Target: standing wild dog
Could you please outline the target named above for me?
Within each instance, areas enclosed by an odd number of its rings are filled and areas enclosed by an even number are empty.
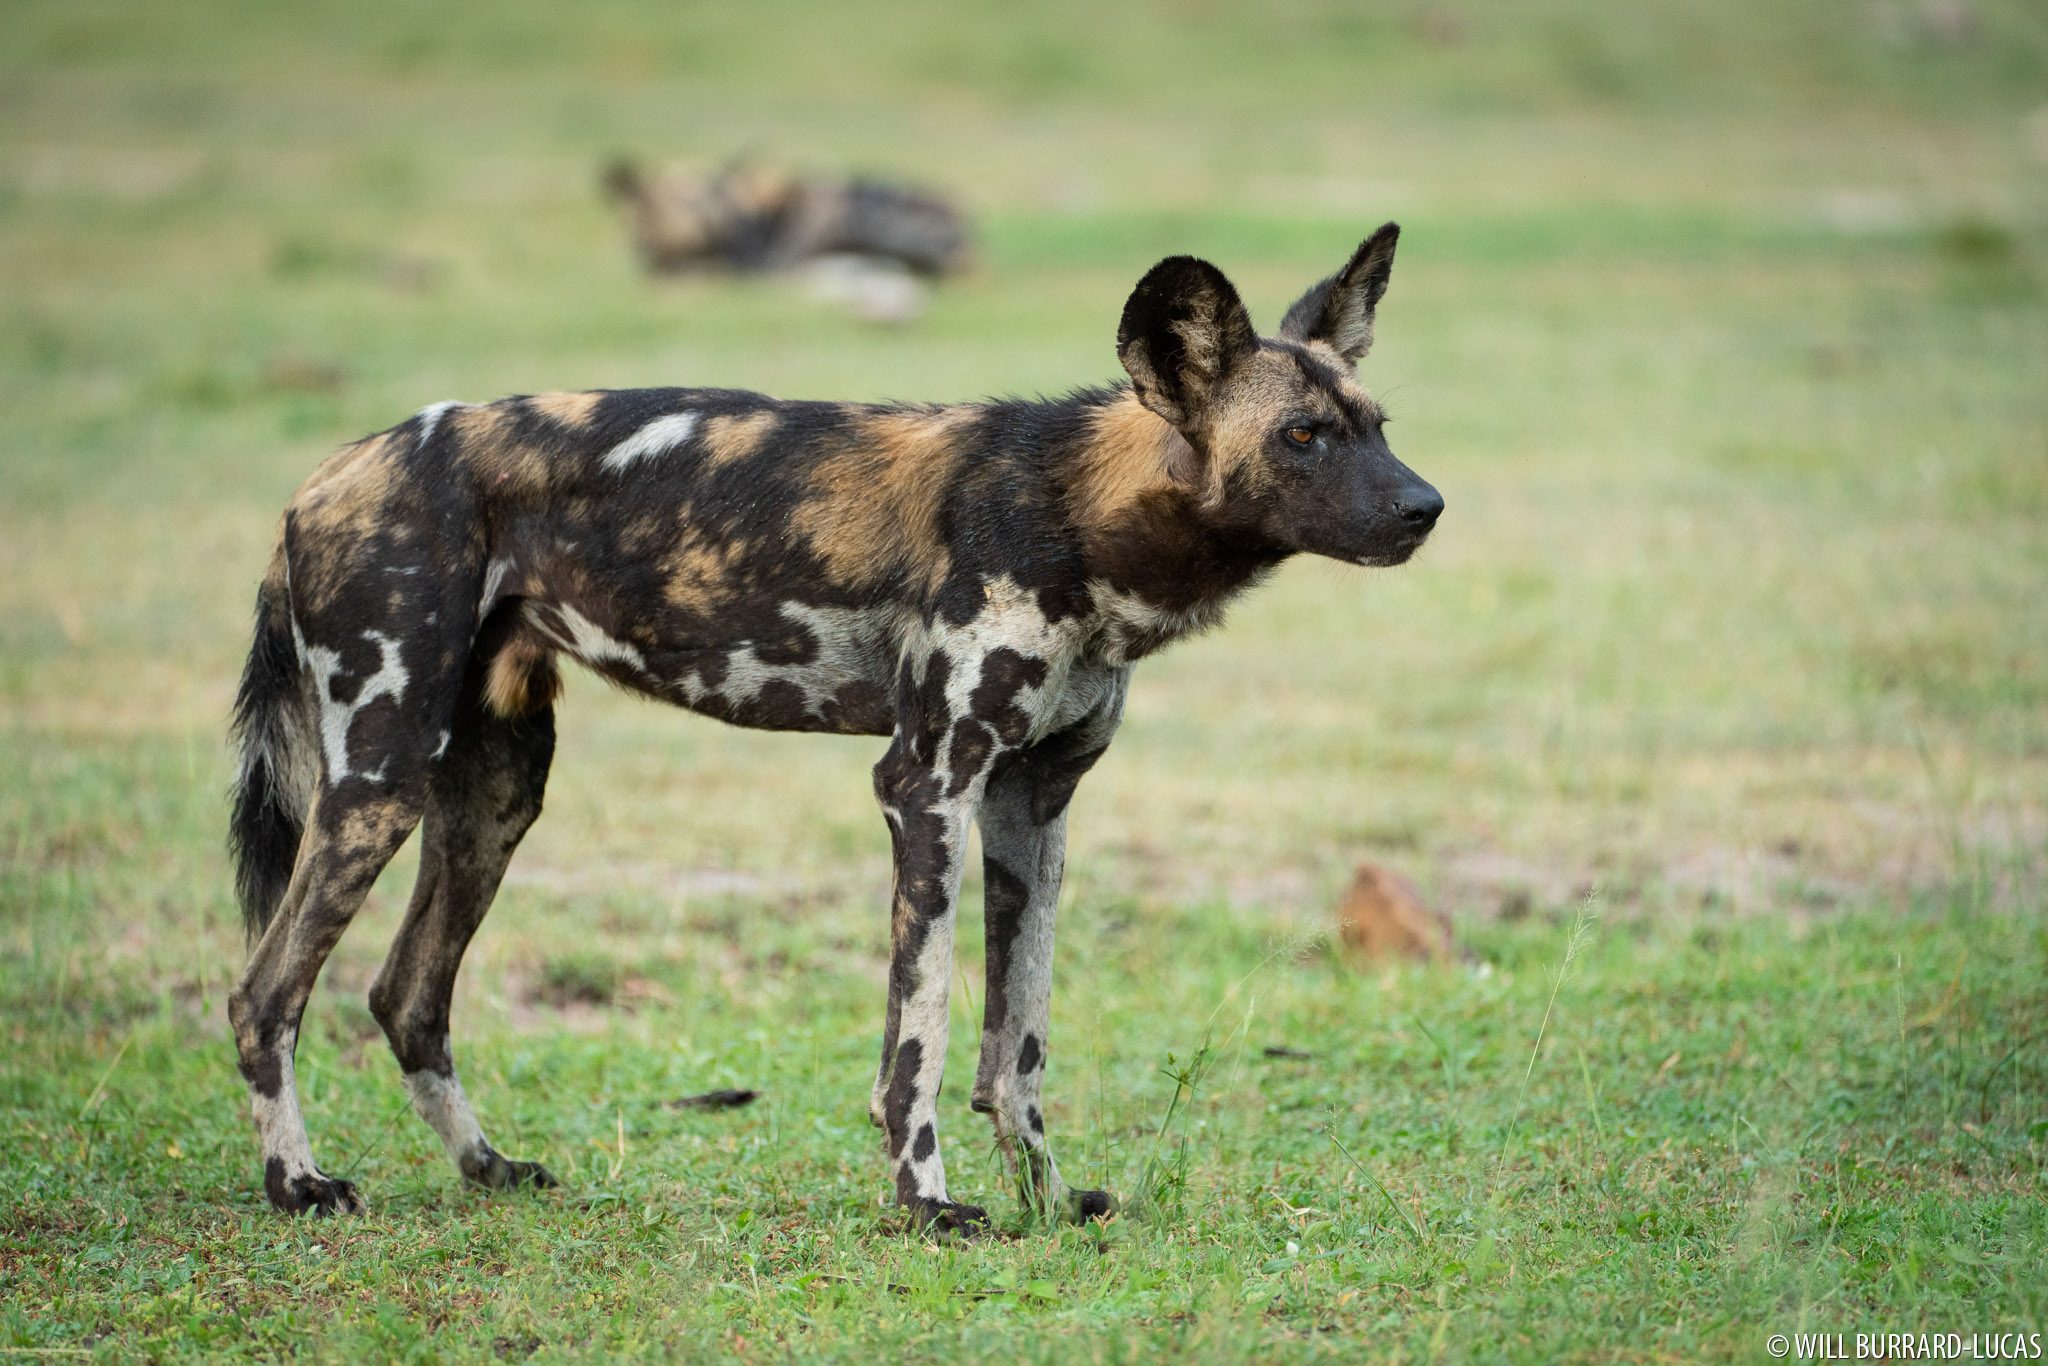
[[[1117,352],[1131,383],[1048,401],[899,407],[782,401],[739,391],[678,389],[545,394],[480,405],[441,403],[330,458],[292,500],[258,597],[256,634],[235,710],[241,759],[230,834],[253,955],[228,1004],[275,1205],[286,1211],[360,1209],[356,1188],[316,1167],[296,1099],[293,1059],[301,1016],[319,969],[389,858],[419,824],[422,860],[407,916],[369,995],[413,1098],[465,1178],[489,1187],[554,1184],[541,1165],[503,1157],[486,1141],[456,1076],[447,1035],[452,983],[520,837],[539,813],[554,742],[557,654],[567,654],[620,685],[745,726],[891,737],[873,778],[895,854],[889,990],[870,1118],[884,1130],[898,1201],[919,1225],[968,1230],[987,1216],[949,1195],[936,1133],[958,884],[971,821],[984,847],[987,993],[973,1109],[990,1114],[1028,1204],[1080,1220],[1112,1209],[1108,1194],[1065,1187],[1046,1147],[1042,1105],[1054,923],[1068,801],[1119,725],[1132,662],[1217,621],[1229,599],[1299,551],[1370,566],[1405,562],[1438,520],[1441,496],[1388,451],[1381,412],[1353,378],[1388,281],[1399,230],[1388,223],[1288,310],[1276,339],[1261,339],[1227,278],[1204,260],[1175,256],[1149,270],[1124,306]]]

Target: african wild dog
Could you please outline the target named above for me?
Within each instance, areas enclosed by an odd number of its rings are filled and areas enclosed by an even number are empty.
[[[787,402],[739,391],[675,389],[547,394],[480,405],[441,403],[330,458],[292,500],[257,600],[257,631],[235,711],[241,757],[231,836],[253,955],[228,1007],[264,1153],[268,1197],[284,1211],[360,1209],[356,1189],[316,1167],[295,1096],[293,1061],[300,1018],[318,971],[381,869],[417,823],[423,830],[419,878],[403,925],[369,995],[419,1111],[467,1179],[490,1187],[554,1184],[541,1165],[504,1158],[486,1141],[454,1072],[447,1032],[452,982],[518,841],[539,812],[553,746],[558,653],[632,689],[745,726],[891,737],[873,779],[895,852],[888,1003],[869,1117],[885,1131],[897,1198],[918,1225],[966,1230],[986,1216],[948,1193],[936,1135],[957,892],[970,820],[984,843],[987,997],[973,1109],[990,1114],[1029,1205],[1079,1219],[1113,1208],[1108,1194],[1065,1187],[1046,1147],[1042,1109],[1054,921],[1068,801],[1117,728],[1133,661],[1218,620],[1227,601],[1298,551],[1371,566],[1405,562],[1438,520],[1442,498],[1388,451],[1380,411],[1354,380],[1396,252],[1391,223],[1289,309],[1276,339],[1260,339],[1230,282],[1206,261],[1170,257],[1145,274],[1124,306],[1117,350],[1131,383],[1057,399],[923,407]]]
[[[972,258],[967,223],[959,210],[935,194],[914,187],[863,177],[847,179],[798,175],[742,161],[706,177],[675,167],[644,174],[632,162],[615,162],[603,176],[606,193],[630,209],[635,237],[645,268],[660,273],[723,269],[746,272],[790,269],[821,256],[843,254],[892,261],[927,277],[956,274],[968,268]]]

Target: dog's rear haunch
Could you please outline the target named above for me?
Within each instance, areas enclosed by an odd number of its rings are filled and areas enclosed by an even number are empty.
[[[1112,1197],[1061,1182],[1042,1121],[1054,923],[1069,798],[1117,730],[1134,661],[1216,621],[1230,598],[1300,551],[1371,566],[1403,563],[1430,534],[1443,500],[1388,451],[1379,410],[1354,379],[1395,254],[1391,223],[1289,309],[1276,338],[1260,338],[1226,277],[1205,261],[1176,256],[1147,272],[1125,305],[1116,346],[1130,383],[1051,400],[908,407],[784,401],[739,391],[680,389],[545,394],[482,405],[440,404],[329,459],[292,500],[258,598],[257,631],[234,715],[241,756],[230,835],[254,951],[229,1007],[274,1203],[283,1210],[357,1210],[358,1191],[316,1166],[296,1098],[293,1061],[301,1014],[321,965],[407,833],[422,827],[420,872],[407,915],[369,996],[419,1110],[466,1179],[492,1187],[553,1184],[542,1166],[501,1156],[486,1139],[456,1076],[447,1035],[452,982],[520,838],[539,812],[554,743],[557,656],[567,654],[622,686],[744,726],[889,737],[873,781],[894,846],[890,979],[870,1117],[883,1130],[898,1201],[918,1225],[965,1231],[986,1218],[947,1189],[937,1131],[956,905],[969,824],[978,821],[984,850],[987,992],[973,1109],[990,1115],[1028,1206],[1078,1220],[1109,1211]]]

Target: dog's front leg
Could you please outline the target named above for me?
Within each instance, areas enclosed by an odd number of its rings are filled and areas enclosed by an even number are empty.
[[[937,1138],[936,1103],[944,1073],[956,903],[971,812],[979,794],[981,774],[949,775],[934,763],[921,744],[907,744],[900,738],[874,771],[877,791],[895,846],[889,991],[881,1064],[870,1105],[870,1117],[886,1132],[898,1203],[909,1211],[914,1225],[944,1232],[970,1232],[986,1225],[985,1210],[950,1200]]]
[[[1070,1188],[1062,1180],[1047,1145],[1042,1092],[1048,1050],[1055,918],[1063,870],[1067,803],[1077,782],[1105,748],[1120,715],[1122,692],[1119,686],[1099,713],[1073,729],[1003,758],[990,775],[979,811],[985,874],[986,984],[984,1023],[972,1108],[992,1116],[1000,1145],[1014,1158],[1021,1202],[1041,1215],[1079,1222],[1113,1213],[1117,1202],[1105,1191]]]

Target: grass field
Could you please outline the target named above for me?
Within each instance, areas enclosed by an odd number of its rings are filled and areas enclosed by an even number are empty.
[[[883,9],[200,4],[7,4],[0,90],[0,1305],[0,1360],[392,1359],[1763,1360],[1774,1332],[2048,1333],[2048,87],[2048,23],[2034,4],[1450,5],[887,6]],[[1076,800],[1057,978],[1049,1125],[1068,1176],[1117,1190],[1131,1208],[1103,1229],[1027,1229],[959,1084],[943,1105],[954,1193],[983,1199],[1013,1236],[943,1247],[903,1233],[864,1112],[883,997],[888,843],[866,779],[875,743],[741,733],[572,680],[549,799],[457,989],[456,1054],[487,1131],[567,1178],[560,1194],[493,1199],[461,1189],[404,1094],[362,997],[405,902],[412,856],[401,855],[322,977],[299,1053],[315,1149],[373,1201],[360,1219],[286,1222],[267,1209],[222,1007],[243,953],[223,856],[224,720],[277,510],[325,452],[437,400],[560,387],[728,383],[792,396],[957,398],[1105,381],[1123,295],[1159,255],[1194,250],[1233,274],[1263,325],[1386,217],[1405,235],[1365,380],[1396,414],[1392,443],[1450,505],[1425,554],[1397,573],[1293,565],[1210,635],[1140,668],[1123,734]],[[646,282],[595,189],[612,153],[716,159],[750,148],[810,165],[858,164],[955,187],[979,217],[982,266],[909,328],[872,330],[781,282]],[[1454,915],[1472,963],[1361,969],[1322,942],[1336,890],[1365,857],[1398,866]],[[950,1070],[972,1072],[980,991],[979,883],[969,874]],[[664,1103],[722,1085],[759,1088],[754,1107],[712,1115]]]

